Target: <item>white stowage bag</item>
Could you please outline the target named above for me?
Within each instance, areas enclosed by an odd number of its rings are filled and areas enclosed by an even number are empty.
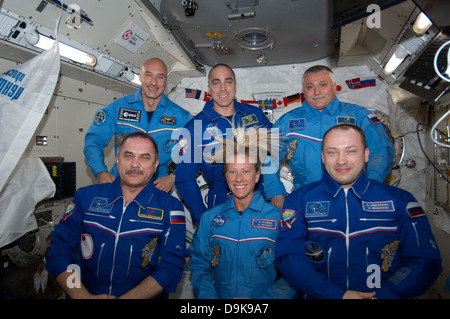
[[[57,40],[54,45],[50,50],[44,52],[11,70],[6,71],[0,75],[0,191],[2,190],[9,176],[22,156],[42,118],[48,106],[58,79],[60,66],[60,57]]]
[[[49,174],[47,169],[43,163],[39,158],[28,157],[21,159],[0,193],[0,248],[16,240],[26,233],[37,228],[37,222],[34,213],[35,205],[44,199],[53,197],[55,193],[56,189],[55,185]]]

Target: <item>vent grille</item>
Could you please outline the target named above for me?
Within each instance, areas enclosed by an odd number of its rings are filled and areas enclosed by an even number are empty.
[[[100,71],[108,75],[115,77],[119,76],[124,67],[123,65],[114,61],[103,56],[99,58],[96,66],[96,70]]]
[[[17,25],[19,21],[19,20],[13,18],[9,16],[2,13],[0,13],[0,35],[3,36],[8,37],[12,34],[13,30]]]

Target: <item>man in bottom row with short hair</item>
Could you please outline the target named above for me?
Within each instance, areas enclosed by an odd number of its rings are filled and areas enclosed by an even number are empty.
[[[347,298],[412,298],[424,294],[437,278],[441,269],[441,256],[425,213],[410,192],[378,182],[367,177],[364,168],[369,156],[369,150],[366,146],[365,134],[359,127],[351,125],[338,125],[328,130],[323,137],[322,160],[326,170],[321,180],[304,186],[287,196],[281,214],[281,230],[277,238],[275,250],[276,256],[275,264],[289,283],[297,290],[312,298],[326,298],[330,299]]]

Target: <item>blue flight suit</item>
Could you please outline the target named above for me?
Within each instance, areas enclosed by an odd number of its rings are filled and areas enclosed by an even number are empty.
[[[358,105],[341,102],[336,97],[329,105],[321,111],[314,108],[305,101],[301,107],[294,109],[280,117],[274,124],[274,128],[279,128],[281,140],[285,144],[285,148],[280,148],[280,161],[286,157],[294,178],[294,190],[302,186],[320,179],[324,170],[321,160],[322,139],[325,132],[332,127],[339,124],[353,124],[358,126],[366,133],[367,146],[370,150],[369,161],[366,169],[368,177],[383,182],[391,171],[394,157],[394,151],[392,143],[379,120],[372,112]]]
[[[168,194],[157,189],[150,183],[130,202],[125,206],[119,177],[113,183],[97,184],[81,188],[75,194],[73,202],[69,204],[63,217],[53,232],[46,267],[55,278],[66,270],[68,266],[79,262],[81,273],[81,280],[91,294],[108,294],[118,297],[135,287],[147,277],[152,276],[163,288],[166,293],[175,292],[183,272],[187,253],[185,241],[186,231],[184,208],[180,201]]]
[[[172,139],[172,134],[185,125],[192,117],[190,113],[171,101],[163,94],[160,102],[156,108],[149,123],[148,118],[141,95],[143,89],[139,88],[135,93],[125,96],[110,103],[102,109],[97,111],[93,123],[86,134],[84,151],[87,165],[90,166],[94,175],[100,172],[108,170],[104,162],[104,154],[103,150],[109,143],[112,136],[115,135],[115,151],[125,135],[138,131],[148,133],[155,141],[158,147],[159,157],[159,165],[157,170],[154,175],[156,179],[168,175],[168,165],[172,162],[171,154],[173,148],[178,142]],[[117,177],[117,172],[115,164],[111,170],[111,174]]]
[[[201,171],[209,186],[208,199],[208,209],[213,207],[226,201],[229,196],[229,190],[222,173],[223,169],[223,164],[209,161],[203,157],[203,151],[214,153],[214,147],[220,146],[213,136],[217,134],[222,134],[224,138],[232,136],[231,125],[233,120],[235,127],[262,127],[268,129],[272,127],[271,123],[259,108],[246,104],[240,103],[235,100],[235,112],[231,120],[223,116],[212,109],[213,101],[208,101],[201,112],[196,115],[193,119],[186,124],[184,133],[180,133],[187,144],[180,151],[180,156],[177,160],[177,171],[175,185],[180,196],[189,208],[193,222],[198,222],[201,216],[207,209],[203,201],[199,186],[196,181],[196,175]],[[284,186],[272,178],[270,183],[265,182],[264,179],[267,174],[263,174],[256,189],[264,189],[263,193],[267,199],[285,193]]]
[[[277,239],[275,264],[291,285],[311,297],[335,299],[342,298],[347,289],[365,292],[376,291],[376,298],[412,298],[424,294],[437,278],[441,269],[441,260],[440,253],[425,213],[410,192],[369,179],[364,172],[347,192],[325,172],[320,180],[299,188],[286,197],[281,214],[281,230]]]
[[[198,230],[195,234],[190,247],[191,255],[190,269],[193,274],[192,281],[195,297],[202,299],[259,298],[293,298],[297,293],[281,278],[277,280],[277,272],[274,266],[274,256],[275,242],[279,229],[279,218],[280,210],[266,202],[259,192],[255,192],[252,201],[242,214],[237,211],[234,205],[234,198],[230,197],[226,202],[209,210],[202,215]]]

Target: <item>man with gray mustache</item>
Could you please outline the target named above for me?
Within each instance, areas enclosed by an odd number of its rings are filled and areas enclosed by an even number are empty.
[[[319,180],[324,170],[321,161],[322,138],[325,132],[333,126],[341,124],[352,124],[361,128],[366,134],[368,147],[371,151],[369,160],[366,167],[367,177],[383,182],[391,171],[394,157],[394,150],[391,142],[384,129],[383,125],[375,114],[365,108],[358,105],[339,101],[336,95],[336,85],[333,72],[328,66],[316,65],[306,70],[303,76],[303,90],[305,101],[301,107],[296,108],[285,114],[274,124],[274,128],[279,127],[281,140],[286,144],[286,149],[280,148],[280,163],[285,158],[287,159],[294,177],[294,190],[303,185]],[[279,170],[277,174],[279,180]]]

